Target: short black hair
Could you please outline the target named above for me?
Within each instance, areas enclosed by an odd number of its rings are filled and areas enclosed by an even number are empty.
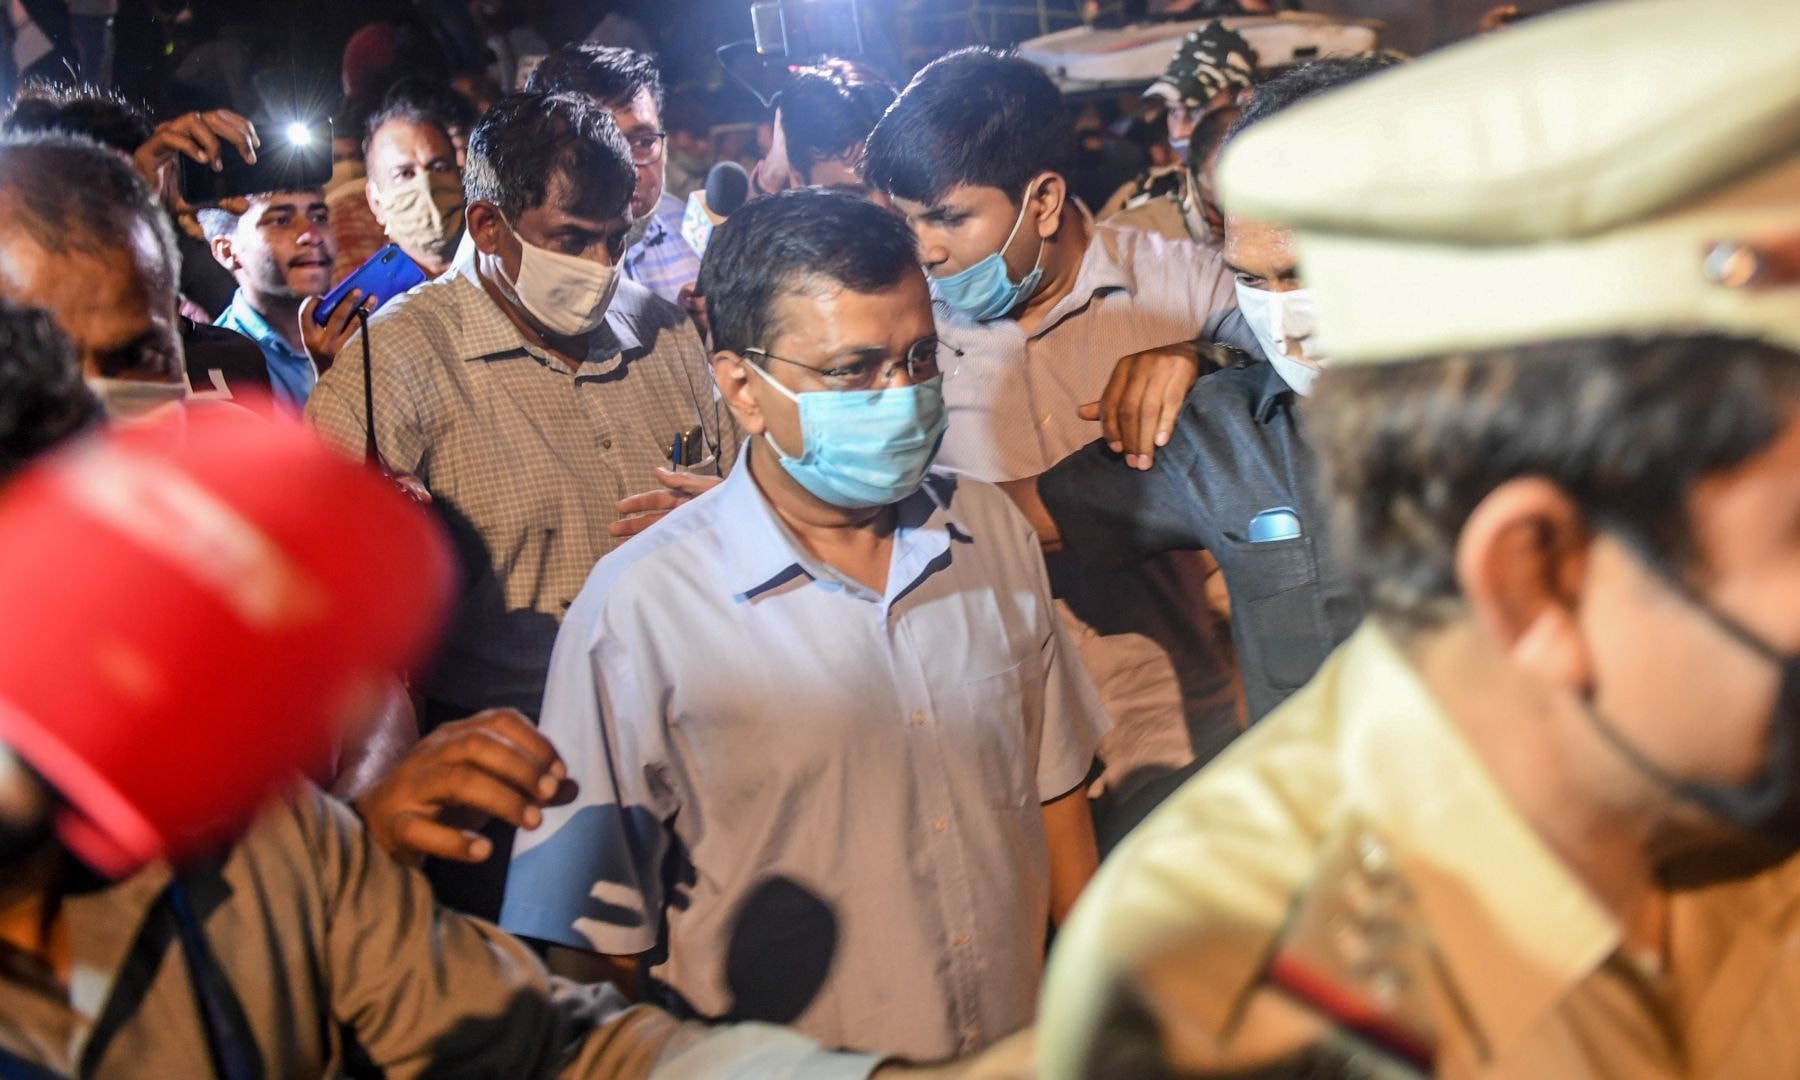
[[[664,95],[659,69],[653,56],[629,48],[604,46],[583,42],[566,45],[553,51],[532,71],[525,88],[528,93],[572,93],[584,95],[610,109],[627,106],[642,90],[649,89],[660,112]]]
[[[103,419],[102,406],[87,388],[71,342],[48,313],[0,300],[0,484],[33,458]]]
[[[900,216],[848,193],[817,189],[800,189],[752,200],[719,227],[707,248],[697,288],[707,299],[715,350],[739,353],[769,346],[781,333],[773,312],[781,295],[821,286],[872,294],[900,283],[907,273],[920,273],[916,242]]]
[[[443,116],[426,104],[406,98],[390,97],[387,102],[366,120],[362,142],[362,155],[366,162],[376,134],[382,127],[391,122],[402,122],[413,125],[435,127],[449,140],[450,136],[450,124]]]
[[[636,173],[628,145],[609,112],[582,95],[526,93],[509,95],[496,102],[471,134],[464,178],[466,199],[494,204],[514,225],[523,212],[544,205],[553,179],[560,176],[573,187],[571,209],[600,220],[624,216],[635,187]]]
[[[1329,368],[1307,405],[1308,431],[1326,465],[1336,548],[1375,612],[1400,632],[1431,629],[1456,613],[1461,601],[1454,566],[1456,541],[1475,508],[1495,489],[1514,478],[1543,477],[1568,493],[1595,529],[1612,533],[1676,580],[1692,581],[1696,567],[1686,501],[1704,477],[1738,465],[1770,444],[1800,413],[1800,354],[1766,343],[1714,334],[1607,336],[1470,352],[1389,364]]]
[[[1402,58],[1390,53],[1326,58],[1307,62],[1273,75],[1255,86],[1241,113],[1223,138],[1227,144],[1246,129],[1311,97],[1345,86],[1403,63]]]
[[[5,133],[9,135],[60,133],[85,137],[113,150],[130,155],[151,138],[154,129],[145,110],[118,94],[88,85],[72,86],[41,82],[29,82],[19,91],[3,124]]]
[[[864,167],[865,179],[890,195],[932,205],[958,184],[1000,188],[1018,202],[1031,178],[1043,172],[1065,172],[1074,156],[1075,137],[1059,91],[1042,69],[1015,55],[979,47],[952,52],[921,69],[868,137]]]
[[[148,225],[156,240],[171,289],[178,279],[180,263],[171,221],[129,159],[86,138],[61,134],[9,136],[0,140],[0,196],[10,217],[44,250],[58,254],[74,252],[101,256],[128,246],[135,228]]]
[[[233,209],[226,205],[210,204],[194,208],[195,217],[200,226],[204,237],[209,242],[223,236],[234,234],[239,227],[243,213]],[[256,193],[242,198],[245,204],[260,200],[267,200],[283,194],[317,194],[323,197],[323,188],[293,188]],[[231,200],[233,206],[237,200]]]
[[[797,71],[788,85],[776,96],[774,104],[780,113],[789,162],[809,182],[811,168],[821,160],[846,156],[862,144],[897,96],[893,85],[866,64],[834,58]]]

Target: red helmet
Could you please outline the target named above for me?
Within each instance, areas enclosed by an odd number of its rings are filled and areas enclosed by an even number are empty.
[[[0,493],[0,737],[62,796],[55,827],[64,845],[96,869],[119,878],[158,858],[178,858],[232,838],[269,796],[303,770],[319,769],[382,677],[423,661],[446,612],[452,577],[450,549],[434,521],[378,474],[330,450],[297,421],[269,421],[235,410],[186,410],[165,420],[84,440],[27,471]]]

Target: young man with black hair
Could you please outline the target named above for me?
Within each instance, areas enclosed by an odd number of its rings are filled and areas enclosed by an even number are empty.
[[[1702,5],[1656,1],[1583,7],[1411,63],[1258,124],[1228,147],[1219,179],[1230,210],[1294,229],[1332,357],[1305,416],[1324,463],[1337,541],[1373,614],[1309,684],[1173,798],[1113,855],[1058,943],[1038,1032],[1047,1080],[1102,1075],[1433,1075],[1452,1079],[1786,1076],[1800,1074],[1791,1008],[1800,984],[1800,466],[1800,279],[1769,257],[1800,242],[1800,135],[1768,120],[1800,111],[1800,83],[1765,78],[1800,68],[1800,10],[1785,0],[1749,0],[1726,21]],[[1733,56],[1730,65],[1685,66],[1692,55]]]
[[[339,363],[323,377],[307,413],[324,436],[358,457],[373,449],[388,467],[418,476],[452,529],[469,580],[438,664],[419,684],[426,701],[425,728],[488,708],[510,707],[536,717],[557,625],[595,561],[655,519],[637,512],[666,510],[728,470],[737,453],[737,434],[713,399],[704,353],[684,314],[618,274],[635,174],[629,147],[609,113],[579,95],[527,95],[504,98],[477,125],[465,174],[469,244],[451,272],[382,309],[369,324],[373,417],[367,416],[362,362]],[[438,874],[447,899],[476,913],[497,914],[509,833],[495,832],[497,855],[470,875]],[[681,475],[668,472],[674,442],[684,446]],[[631,498],[660,484],[655,496]]]
[[[1231,305],[1231,279],[1217,256],[1186,242],[1098,224],[1071,198],[1065,173],[1074,143],[1058,90],[1042,70],[1016,56],[975,48],[951,54],[922,69],[868,138],[864,176],[893,199],[914,230],[937,305],[938,330],[947,348],[945,393],[952,421],[942,454],[945,465],[993,483],[1028,482],[1093,439],[1097,431],[1080,411],[1105,396],[1144,421],[1130,435],[1132,455],[1155,453],[1153,421],[1172,414],[1201,368],[1194,343],[1212,338]],[[1050,570],[1083,656],[1117,725],[1104,747],[1107,787],[1125,796],[1148,780],[1214,755],[1238,731],[1227,647],[1203,598],[1204,565],[1194,554],[1174,554],[1120,570],[1057,555]],[[1158,368],[1133,354],[1175,347],[1157,362],[1173,373],[1153,380],[1128,375]]]
[[[526,88],[533,93],[579,93],[609,111],[629,144],[637,183],[630,204],[631,228],[621,266],[624,275],[670,303],[680,303],[683,290],[693,285],[699,274],[700,259],[681,234],[685,203],[664,191],[667,138],[661,115],[664,91],[655,58],[632,49],[577,42],[554,51],[533,71]]]
[[[356,327],[356,312],[369,310],[374,299],[355,289],[321,327],[312,317],[313,309],[331,286],[338,253],[322,188],[257,193],[198,209],[197,213],[215,260],[238,280],[238,292],[214,325],[243,334],[263,352],[276,400],[296,413],[305,407],[321,368],[328,368]]]
[[[645,994],[685,1015],[779,1019],[823,1043],[933,1060],[979,1050],[1031,1021],[1046,933],[1079,891],[1098,859],[1083,786],[1106,719],[1057,619],[1037,541],[1003,494],[984,483],[931,470],[947,422],[931,304],[911,234],[893,214],[848,194],[810,189],[755,200],[731,218],[710,246],[702,279],[712,308],[717,389],[749,435],[747,467],[600,563],[568,613],[552,663],[541,726],[561,750],[581,793],[516,850],[501,923],[513,932],[637,968]]]

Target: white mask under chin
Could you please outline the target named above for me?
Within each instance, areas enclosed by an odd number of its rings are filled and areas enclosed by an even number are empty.
[[[179,404],[189,398],[190,388],[184,376],[181,382],[155,381],[101,377],[89,377],[84,380],[89,389],[100,402],[109,419],[115,421],[133,421],[151,418],[153,414],[159,415],[165,408]]]
[[[1265,358],[1292,389],[1302,396],[1308,395],[1327,360],[1312,353],[1310,348],[1315,330],[1315,309],[1311,289],[1300,289],[1281,292],[1252,288],[1235,282],[1238,305],[1260,346]],[[1296,348],[1290,349],[1289,342],[1295,343]]]

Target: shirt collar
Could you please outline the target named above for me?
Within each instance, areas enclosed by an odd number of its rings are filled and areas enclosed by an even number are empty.
[[[445,287],[453,289],[459,324],[460,359],[467,361],[491,359],[522,352],[540,356],[542,350],[528,344],[523,335],[481,283],[477,262],[477,248],[465,239],[449,272],[444,278]],[[627,352],[644,348],[637,326],[637,308],[625,294],[631,282],[621,281],[603,324],[592,337],[586,362],[607,364]]]
[[[766,443],[748,440],[739,455],[739,462],[719,490],[716,517],[732,522],[736,537],[733,562],[726,572],[727,584],[737,599],[747,600],[802,573],[814,580],[843,584],[859,593],[866,594],[809,554],[781,521],[752,476],[749,463],[750,455],[773,453]],[[882,600],[890,606],[941,565],[953,541],[970,542],[973,538],[950,511],[957,482],[953,477],[934,473],[923,486],[898,504],[889,582],[891,593]]]
[[[1126,236],[1122,230],[1112,226],[1095,224],[1090,214],[1083,205],[1081,209],[1087,223],[1089,242],[1071,292],[1060,301],[1044,319],[1032,337],[1042,336],[1061,322],[1083,309],[1097,296],[1116,291],[1136,293],[1136,282],[1131,270],[1131,254],[1127,249],[1133,238]]]
[[[1253,406],[1253,414],[1257,423],[1266,425],[1272,420],[1280,408],[1291,405],[1296,393],[1273,365],[1265,360],[1257,360],[1252,365],[1260,374]]]
[[[1502,1056],[1552,1007],[1606,961],[1622,942],[1617,924],[1517,812],[1472,749],[1434,701],[1390,636],[1371,620],[1343,647],[1331,684],[1331,699],[1340,719],[1339,755],[1349,809],[1390,844],[1399,874],[1413,890],[1451,989],[1463,1001],[1490,1054]]]
[[[230,304],[219,320],[219,324],[239,330],[266,350],[273,349],[286,356],[305,359],[304,355],[295,351],[287,342],[248,301],[241,287],[235,294]]]

